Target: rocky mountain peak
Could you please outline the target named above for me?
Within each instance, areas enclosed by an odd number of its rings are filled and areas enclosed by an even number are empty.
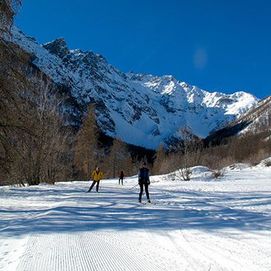
[[[62,58],[68,54],[69,52],[69,50],[66,42],[64,38],[59,38],[51,42],[45,44],[42,46],[50,52],[50,53],[55,55],[61,58]]]
[[[52,81],[69,89],[68,95],[79,107],[66,109],[79,124],[90,102],[96,103],[96,110],[97,122],[102,130],[106,135],[121,139],[128,143],[152,149],[156,149],[160,144],[168,142],[168,139],[180,137],[180,128],[189,127],[193,134],[199,137],[207,137],[210,132],[215,130],[235,119],[248,110],[257,102],[257,98],[248,93],[242,92],[227,94],[216,92],[210,92],[178,80],[169,75],[161,76],[154,76],[150,74],[123,73],[111,65],[100,55],[90,51],[85,52],[81,50],[69,50],[64,39],[58,39],[42,46],[28,37],[14,29],[13,41],[34,56],[33,64],[49,76]]]

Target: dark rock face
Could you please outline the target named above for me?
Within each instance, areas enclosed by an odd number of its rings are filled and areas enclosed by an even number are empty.
[[[62,58],[68,54],[69,52],[69,50],[67,46],[66,42],[63,38],[59,38],[54,41],[46,44],[42,46],[46,49],[51,53],[61,58]]]
[[[247,127],[251,124],[251,122],[245,121],[226,127],[222,129],[218,130],[214,132],[204,139],[204,145],[207,146],[213,145],[214,146],[219,145],[228,138],[235,136],[241,131]]]

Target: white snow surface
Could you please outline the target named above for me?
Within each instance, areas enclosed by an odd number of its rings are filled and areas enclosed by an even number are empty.
[[[58,183],[54,186],[44,185],[33,187],[0,187],[0,271],[47,271],[68,270],[72,271],[107,270],[194,270],[198,271],[215,270],[260,271],[271,270],[271,178],[271,167],[266,167],[262,163],[255,167],[238,165],[224,169],[224,176],[216,180],[210,179],[208,167],[196,167],[192,169],[193,174],[190,182],[184,182],[177,179],[173,181],[170,175],[156,176],[151,177],[150,193],[153,204],[137,204],[138,190],[136,177],[126,178],[123,186],[119,186],[116,179],[102,180],[100,192],[86,193],[89,182],[76,182]]]
[[[222,127],[241,115],[257,103],[258,99],[251,94],[241,91],[231,94],[226,94],[219,92],[209,92],[183,82],[176,80],[173,76],[167,75],[161,77],[157,76],[122,72],[112,66],[100,55],[90,52],[84,52],[80,50],[70,50],[63,39],[58,39],[43,46],[39,44],[32,38],[27,37],[15,27],[13,33],[13,41],[25,50],[31,53],[34,57],[33,63],[52,79],[56,83],[70,87],[70,94],[80,105],[86,105],[94,100],[99,106],[96,107],[96,113],[99,125],[106,134],[115,138],[119,138],[128,143],[152,149],[156,149],[161,144],[167,142],[173,137],[179,138],[183,135],[179,131],[185,127],[189,128],[194,135],[201,137],[206,137],[212,131]]]

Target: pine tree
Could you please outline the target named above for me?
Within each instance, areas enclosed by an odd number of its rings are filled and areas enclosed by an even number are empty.
[[[154,164],[153,171],[154,174],[158,174],[165,173],[166,170],[167,172],[166,158],[165,151],[163,145],[161,144],[157,150],[156,152],[156,156]]]
[[[99,161],[100,159],[98,147],[98,136],[99,132],[96,121],[95,110],[95,105],[89,105],[88,113],[85,118],[82,126],[76,137],[75,143],[74,158],[74,164],[79,176],[78,177],[85,179],[89,178],[89,175],[91,171]]]

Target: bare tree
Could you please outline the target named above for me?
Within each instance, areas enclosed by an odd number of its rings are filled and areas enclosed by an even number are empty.
[[[188,127],[183,127],[180,132],[182,136],[181,153],[181,154],[177,160],[179,164],[179,170],[181,177],[184,181],[189,181],[192,173],[190,169],[190,167],[196,163],[195,159],[196,157],[198,161],[201,152],[200,151],[200,144],[196,138],[192,133]]]
[[[1,61],[0,70],[0,179],[8,179],[5,175],[11,173],[11,165],[16,158],[17,154],[13,146],[13,142],[14,140],[13,135],[29,133],[32,132],[27,130],[25,123],[28,123],[25,112],[22,107],[23,103],[22,97],[19,95],[22,89],[30,87],[29,81],[26,77],[24,71],[28,66],[29,55],[17,47],[10,44],[7,44],[0,39],[0,63]]]
[[[16,134],[12,135],[13,143],[13,147],[16,151],[16,158],[13,162],[13,179],[19,178],[24,180],[30,185],[39,184],[41,181],[53,183],[58,180],[64,179],[65,176],[63,168],[65,167],[67,160],[65,162],[65,152],[68,149],[67,144],[68,134],[65,130],[59,110],[60,106],[60,102],[54,93],[54,88],[51,88],[50,84],[36,78],[32,86],[35,89],[24,89],[19,92],[22,100],[21,109],[24,113],[24,117],[27,121],[25,124],[25,129],[29,132]]]
[[[126,176],[132,173],[133,171],[133,164],[131,156],[127,148],[127,144],[123,142],[119,139],[113,139],[113,144],[110,150],[110,152],[105,161],[105,167],[107,170],[107,176],[112,176],[113,178],[117,177],[121,170],[123,170],[124,171]]]

